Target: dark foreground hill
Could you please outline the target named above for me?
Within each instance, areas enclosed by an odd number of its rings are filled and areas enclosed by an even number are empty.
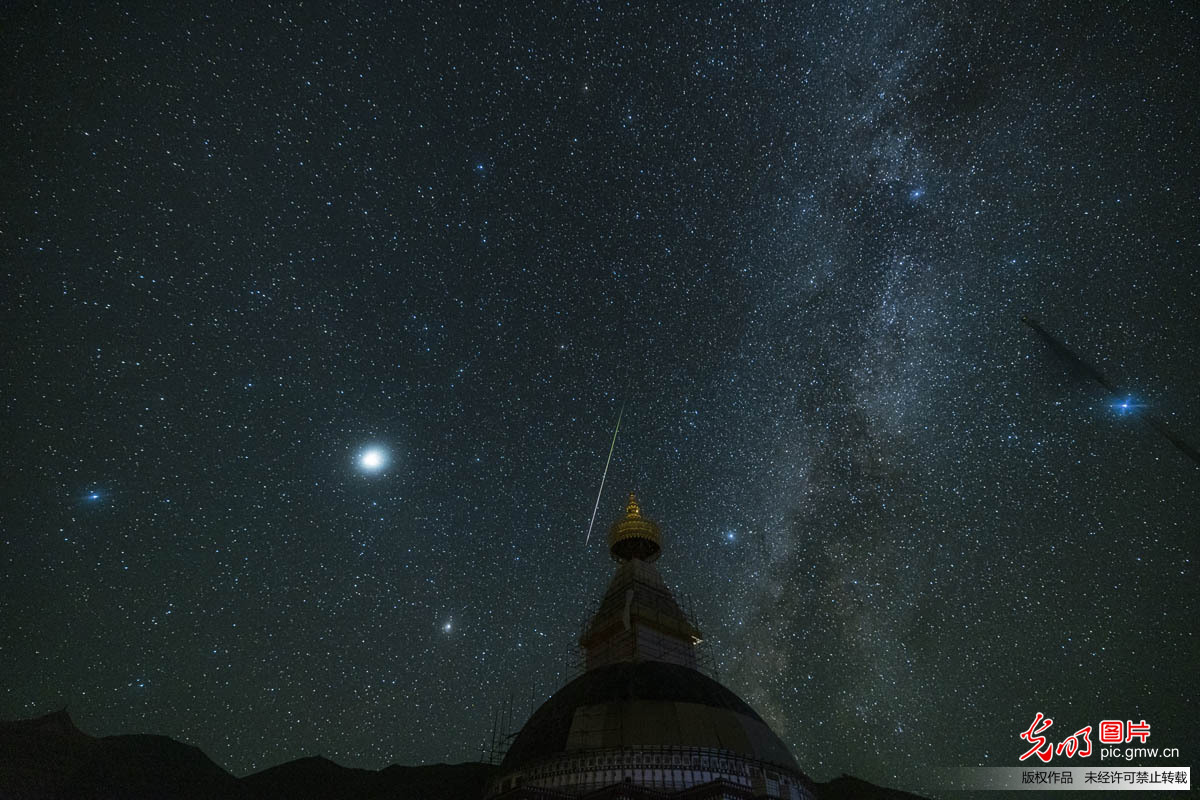
[[[396,800],[460,800],[481,798],[495,767],[482,763],[409,767],[393,765],[378,771],[347,768],[321,757],[309,757],[290,762],[247,777],[242,780],[254,793],[256,800]]]
[[[475,800],[481,797],[495,766],[479,763],[406,767],[394,765],[378,771],[343,767],[320,756],[300,759],[239,779],[219,767],[199,749],[162,736],[138,735],[91,737],[78,729],[64,710],[40,718],[0,723],[0,800]],[[822,800],[921,800],[914,795],[877,787],[849,776],[844,776],[817,787]]]

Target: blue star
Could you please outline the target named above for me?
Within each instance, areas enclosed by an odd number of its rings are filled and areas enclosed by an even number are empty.
[[[1118,414],[1124,415],[1129,414],[1142,407],[1142,404],[1138,403],[1134,403],[1132,397],[1128,396],[1125,400],[1112,403],[1112,406]]]
[[[908,198],[909,196],[910,201],[916,201],[920,199],[925,194],[925,190],[920,187],[915,187],[909,191]]]

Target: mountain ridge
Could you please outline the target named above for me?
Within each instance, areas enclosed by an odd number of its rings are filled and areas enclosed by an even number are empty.
[[[303,757],[239,778],[222,768],[198,748],[161,735],[135,734],[94,737],[80,730],[65,709],[34,718],[0,722],[0,800],[329,800],[479,800],[498,767],[480,762],[410,766],[394,764],[379,770],[346,767],[320,755]],[[844,774],[824,784],[816,784],[820,800],[923,800],[919,796],[871,784]]]

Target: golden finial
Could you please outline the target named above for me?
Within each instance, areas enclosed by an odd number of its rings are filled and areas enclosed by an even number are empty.
[[[636,493],[631,491],[629,496],[629,500],[627,506],[627,517],[632,518],[640,517],[640,506],[636,497]]]
[[[661,550],[661,533],[657,523],[641,515],[640,506],[635,493],[630,492],[625,516],[613,523],[610,529],[608,539],[611,554],[616,561],[623,562],[635,558],[648,562],[657,559]]]

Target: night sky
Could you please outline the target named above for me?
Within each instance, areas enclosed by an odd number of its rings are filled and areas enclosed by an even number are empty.
[[[605,532],[634,488],[666,537],[661,572],[694,612],[715,674],[762,713],[817,780],[841,774],[934,794],[933,767],[1015,766],[1036,711],[1054,717],[1053,741],[1108,717],[1149,721],[1152,745],[1182,748],[1172,765],[1197,765],[1200,468],[1144,423],[1150,414],[1200,444],[1200,223],[1196,5],[1146,2],[1102,12],[1089,4],[945,3],[614,3],[342,4],[15,3],[0,11],[0,321],[1,325],[0,718],[30,717],[65,706],[91,734],[161,733],[196,745],[238,776],[316,752],[356,767],[475,760],[511,695],[517,722],[572,674],[577,637],[613,570],[601,534],[583,545],[615,421],[625,408],[596,526]],[[1127,409],[1020,323],[1028,313],[1121,386]]]

